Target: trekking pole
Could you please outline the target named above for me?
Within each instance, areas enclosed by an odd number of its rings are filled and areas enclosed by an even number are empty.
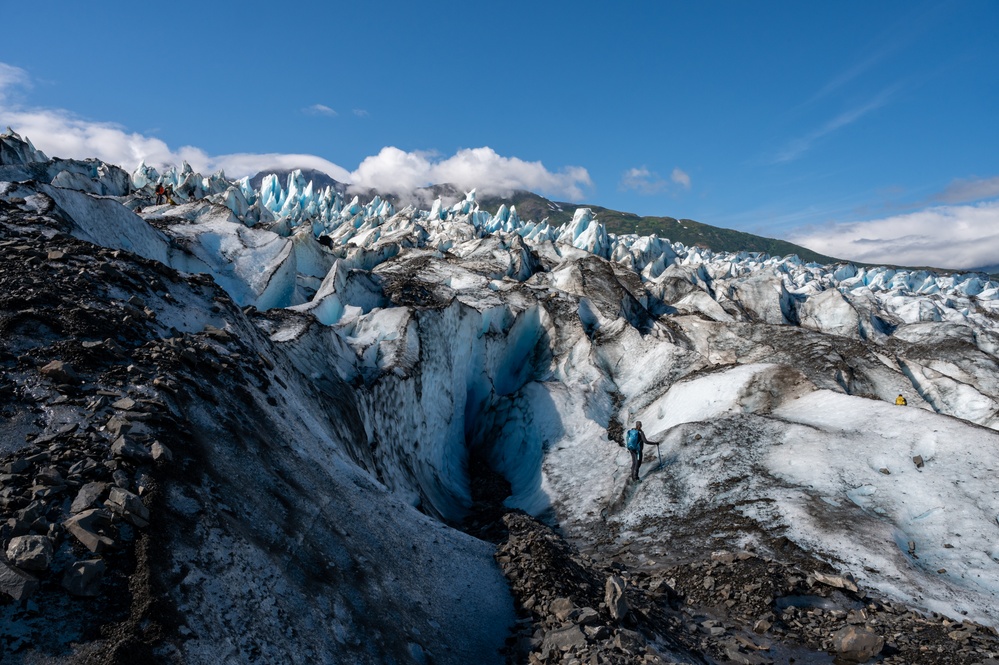
[[[661,454],[661,448],[660,443],[656,443],[659,460],[659,470],[661,470],[663,465]]]

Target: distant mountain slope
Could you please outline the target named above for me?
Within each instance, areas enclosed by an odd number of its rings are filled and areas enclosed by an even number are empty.
[[[482,197],[478,199],[481,207],[493,213],[503,204],[516,205],[518,214],[523,219],[540,220],[547,217],[551,225],[558,225],[571,220],[576,208],[587,207],[593,211],[596,219],[604,224],[608,231],[618,234],[635,233],[642,235],[654,234],[690,246],[706,247],[716,251],[737,252],[741,251],[764,252],[773,256],[784,256],[794,254],[803,260],[826,264],[840,262],[837,258],[826,256],[789,242],[712,226],[691,220],[668,217],[641,216],[631,213],[617,211],[593,205],[554,202],[530,192],[519,191],[508,197]]]

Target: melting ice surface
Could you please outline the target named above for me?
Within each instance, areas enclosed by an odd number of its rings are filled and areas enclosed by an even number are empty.
[[[344,188],[316,188],[299,174],[266,177],[257,189],[219,173],[205,178],[186,166],[161,173],[142,165],[130,177],[141,196],[129,196],[79,169],[80,189],[117,197],[115,202],[51,184],[0,184],[0,194],[44,207],[43,193],[78,224],[73,233],[99,244],[124,248],[188,272],[209,272],[240,306],[287,309],[271,335],[303,374],[320,382],[331,371],[358,388],[358,407],[368,438],[354,455],[394,493],[430,513],[458,520],[470,501],[465,462],[470,446],[480,446],[513,487],[508,504],[537,514],[553,507],[569,531],[609,522],[653,551],[669,547],[668,528],[697,514],[732,511],[771,537],[784,536],[872,588],[920,607],[999,625],[999,500],[992,486],[999,463],[999,285],[981,275],[805,263],[795,257],[715,252],[653,237],[610,234],[590,210],[580,208],[566,225],[521,218],[514,207],[482,211],[473,190],[458,200],[398,209],[379,197],[363,203]],[[629,454],[607,439],[610,429],[641,418],[651,440],[661,440],[664,465],[648,465],[641,487],[625,492]],[[173,185],[177,205],[148,206],[149,188],[158,181]],[[732,537],[738,547],[765,536],[748,532]],[[900,392],[909,397],[909,408],[892,404]],[[707,524],[708,533],[725,533],[726,525]]]

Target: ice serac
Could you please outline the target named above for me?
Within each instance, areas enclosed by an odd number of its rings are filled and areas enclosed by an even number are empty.
[[[80,160],[70,159],[49,159],[40,151],[36,150],[29,140],[23,139],[8,128],[8,132],[0,136],[0,182],[33,180],[43,183],[103,196],[126,196],[132,189],[129,175],[122,169],[95,159]]]
[[[297,282],[296,254],[292,240],[267,230],[247,227],[238,222],[230,210],[220,205],[195,203],[144,211],[143,215],[151,221],[159,223],[177,246],[185,250],[175,255],[172,266],[188,272],[206,272],[211,274],[240,306],[253,305],[260,310],[293,305]]]
[[[603,224],[595,221],[591,210],[587,208],[580,208],[575,211],[573,219],[559,235],[557,240],[602,257],[608,258],[611,250],[609,238]]]
[[[798,316],[801,326],[822,332],[852,337],[860,337],[860,318],[857,312],[840,291],[836,289],[828,289],[808,297],[798,310]]]
[[[48,161],[48,157],[42,152],[36,149],[29,139],[24,139],[9,127],[6,132],[0,135],[0,165],[15,166]]]

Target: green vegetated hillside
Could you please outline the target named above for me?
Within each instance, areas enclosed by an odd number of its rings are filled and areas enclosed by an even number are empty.
[[[744,252],[763,252],[773,256],[785,256],[794,254],[803,260],[827,264],[841,261],[788,242],[723,228],[715,227],[687,219],[679,219],[663,216],[643,216],[604,208],[599,206],[554,202],[530,192],[519,191],[508,197],[479,197],[478,201],[481,208],[493,213],[503,204],[516,206],[518,214],[522,219],[539,221],[547,217],[550,225],[557,226],[572,220],[576,208],[587,207],[592,210],[596,219],[603,223],[608,231],[617,234],[636,233],[642,235],[654,234],[685,245],[709,248],[715,251]]]

